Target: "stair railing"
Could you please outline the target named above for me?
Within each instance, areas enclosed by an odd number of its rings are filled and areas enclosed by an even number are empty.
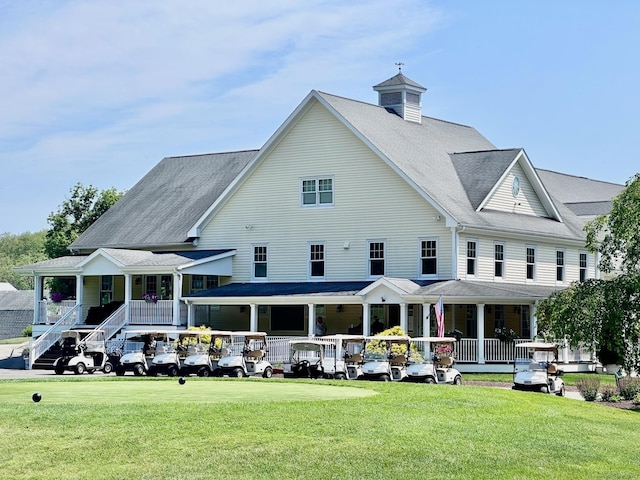
[[[66,329],[66,327],[77,325],[79,322],[82,305],[81,304],[77,304],[65,314],[53,325],[44,333],[35,340],[31,340],[29,348],[29,363],[28,368],[31,369],[35,361],[53,346],[61,337],[61,332]]]
[[[107,341],[117,334],[126,324],[126,317],[125,313],[127,306],[123,304],[121,306],[99,325],[95,328],[93,332],[86,336],[83,341],[95,341],[99,330],[104,332],[104,340]]]

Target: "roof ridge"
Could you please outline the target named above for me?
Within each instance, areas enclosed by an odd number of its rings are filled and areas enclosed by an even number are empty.
[[[165,159],[185,158],[196,157],[201,157],[211,155],[221,155],[234,154],[243,153],[258,152],[261,150],[258,148],[256,149],[248,149],[231,151],[219,152],[214,152],[194,154],[182,155],[169,156],[162,158]]]
[[[545,171],[547,172],[565,176],[570,177],[586,180],[593,181],[600,183],[606,183],[612,185],[619,186],[624,184],[617,183],[604,180],[600,180],[582,176],[560,172],[553,170],[543,168],[539,168],[533,167],[537,171]]]

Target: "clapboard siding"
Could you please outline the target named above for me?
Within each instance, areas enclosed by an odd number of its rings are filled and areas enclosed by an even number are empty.
[[[365,145],[317,103],[293,127],[202,231],[198,248],[237,248],[237,254],[234,259],[234,281],[250,281],[252,244],[268,244],[268,281],[303,281],[308,279],[308,246],[311,241],[325,244],[325,279],[333,281],[362,279],[367,278],[368,240],[384,240],[386,249],[386,275],[413,278],[418,277],[418,238],[439,237],[439,278],[451,278],[451,232],[442,222],[435,222],[433,218],[438,212]],[[334,179],[334,206],[304,209],[300,205],[300,187],[301,177],[330,176]]]
[[[486,204],[484,208],[489,209],[545,217],[549,216],[539,199],[537,194],[529,181],[520,165],[516,163],[512,168]],[[520,191],[517,197],[513,197],[512,192],[512,184],[515,176],[519,177],[520,187]]]

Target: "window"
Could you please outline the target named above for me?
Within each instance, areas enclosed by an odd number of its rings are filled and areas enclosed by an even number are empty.
[[[321,278],[325,276],[325,263],[324,244],[311,244],[309,253],[310,257],[310,267],[309,265],[310,273],[310,277],[315,278]]]
[[[113,276],[108,275],[106,276],[101,276],[100,304],[103,305],[109,304],[113,299]]]
[[[173,298],[173,294],[172,290],[173,286],[173,282],[172,275],[147,275],[145,278],[145,291],[142,293],[149,294],[155,294],[161,300],[168,300]]]
[[[258,245],[254,246],[253,261],[253,279],[267,279],[267,245]]]
[[[384,276],[385,274],[384,242],[377,242],[369,242],[369,276]]]
[[[496,243],[494,246],[494,276],[501,278],[504,276],[504,244],[500,243]]]
[[[535,254],[536,252],[534,247],[526,247],[526,276],[527,280],[533,280],[535,276]]]
[[[502,305],[495,305],[494,308],[494,328],[497,329],[501,329],[505,327],[504,314],[504,306]]]
[[[580,282],[584,282],[587,278],[587,253],[585,252],[580,252],[579,255],[579,278]]]
[[[320,177],[316,178],[308,178],[302,180],[301,193],[301,202],[303,206],[328,206],[333,204],[333,179],[326,177]]]
[[[468,240],[467,243],[467,275],[476,275],[477,248],[477,244],[475,240]]]
[[[421,275],[425,276],[428,275],[437,275],[437,240],[422,240],[420,249],[421,271]]]
[[[218,276],[210,275],[191,275],[191,284],[190,293],[194,293],[218,287]]]
[[[559,283],[564,281],[564,251],[562,250],[557,250],[556,253],[556,279]]]

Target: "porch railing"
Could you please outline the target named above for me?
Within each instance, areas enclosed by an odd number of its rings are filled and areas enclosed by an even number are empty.
[[[142,300],[132,300],[130,303],[130,324],[135,325],[174,325],[173,306],[173,300],[159,300],[155,303]],[[181,306],[181,317],[183,316],[182,311],[182,303]],[[180,320],[180,324],[184,323]]]
[[[60,339],[61,332],[71,326],[77,325],[79,322],[80,314],[82,310],[82,305],[75,305],[72,309],[68,310],[54,325],[36,339],[31,342],[29,356],[29,369],[31,369],[34,362],[48,350],[54,343]]]
[[[77,305],[75,300],[63,300],[57,303],[45,300],[41,300],[38,305],[38,310],[36,318],[34,318],[34,324],[40,325],[51,324],[51,325],[55,324]]]

